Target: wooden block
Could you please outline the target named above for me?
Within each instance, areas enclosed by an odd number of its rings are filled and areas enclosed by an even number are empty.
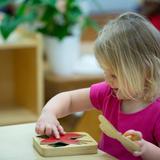
[[[108,136],[117,140],[130,151],[132,152],[136,151],[140,151],[140,146],[136,143],[130,139],[126,137],[115,128],[103,115],[100,115],[99,117],[100,123],[101,121],[100,126],[101,130]]]
[[[92,154],[97,153],[97,143],[88,133],[82,132],[69,132],[67,133],[59,139],[54,138],[56,137],[41,136],[37,136],[33,137],[33,145],[35,148],[39,153],[41,155],[45,157],[58,156],[77,155],[88,154]]]

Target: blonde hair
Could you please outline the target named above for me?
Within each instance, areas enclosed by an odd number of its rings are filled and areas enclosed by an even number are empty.
[[[95,43],[95,54],[98,61],[100,65],[103,69],[111,68],[114,73],[117,77],[118,82],[119,86],[119,89],[123,95],[127,98],[134,99],[140,99],[145,102],[148,102],[153,100],[159,96],[160,76],[160,32],[149,22],[145,18],[138,14],[130,12],[128,12],[121,15],[115,19],[110,21],[102,30],[99,34],[97,39]]]

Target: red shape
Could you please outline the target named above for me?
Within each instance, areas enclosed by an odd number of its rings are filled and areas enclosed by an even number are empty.
[[[160,31],[160,14],[156,15],[153,15],[148,17],[151,23]]]
[[[67,133],[63,135],[61,135],[60,139],[58,139],[53,136],[49,137],[50,138],[42,139],[40,142],[40,144],[53,144],[59,142],[61,142],[67,144],[76,144],[80,141],[76,139],[79,138],[81,138],[83,135],[76,133],[68,132],[70,133]]]

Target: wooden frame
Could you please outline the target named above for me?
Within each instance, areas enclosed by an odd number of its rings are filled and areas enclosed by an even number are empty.
[[[43,85],[42,52],[42,40],[41,35],[37,34],[26,34],[24,38],[20,42],[16,42],[11,44],[0,44],[0,102],[0,125],[4,125],[20,123],[29,122],[36,120],[38,115],[39,114],[43,104]]]
[[[83,136],[81,137],[76,139],[75,142],[77,139],[80,143],[82,140],[82,143],[69,144],[66,146],[62,146],[56,147],[51,145],[53,144],[41,144],[41,140],[44,138],[36,137],[38,136],[33,137],[33,145],[35,148],[40,154],[41,155],[45,157],[58,156],[63,156],[87,154],[93,154],[97,153],[97,142],[88,134],[84,132],[72,132]],[[74,140],[73,138],[72,141]]]

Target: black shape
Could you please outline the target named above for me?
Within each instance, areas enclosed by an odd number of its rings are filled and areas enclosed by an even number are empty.
[[[49,146],[56,147],[63,147],[68,145],[70,145],[62,142],[56,142],[58,143],[50,144],[49,145]]]
[[[36,137],[41,138],[42,138],[46,139],[50,137],[46,135],[40,135]]]

